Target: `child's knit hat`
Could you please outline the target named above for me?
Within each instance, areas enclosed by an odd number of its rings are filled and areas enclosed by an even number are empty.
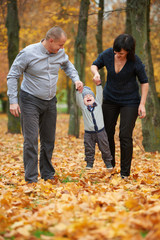
[[[93,96],[95,99],[95,96],[91,89],[89,88],[91,87],[84,86],[83,88],[82,95],[84,99],[85,95],[89,94]]]

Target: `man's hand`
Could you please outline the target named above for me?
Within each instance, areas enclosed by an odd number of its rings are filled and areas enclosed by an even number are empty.
[[[10,104],[10,110],[11,114],[15,116],[15,117],[19,117],[19,115],[21,112],[19,105],[20,104]]]
[[[77,88],[79,92],[82,93],[83,89],[83,82],[82,82],[79,80],[78,79],[75,83],[76,90]]]

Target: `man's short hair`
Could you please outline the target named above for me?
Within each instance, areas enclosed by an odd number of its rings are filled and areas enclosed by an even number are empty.
[[[55,26],[51,28],[46,34],[46,40],[50,39],[51,38],[58,40],[59,39],[63,36],[62,35],[66,36],[66,34],[62,28],[57,26]]]

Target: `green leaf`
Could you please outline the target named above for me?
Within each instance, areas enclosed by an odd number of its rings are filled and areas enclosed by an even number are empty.
[[[50,236],[54,236],[54,234],[50,232],[47,231],[37,230],[32,234],[36,237],[39,238],[41,238],[41,235]]]
[[[149,231],[141,231],[140,233],[143,238],[145,238],[147,235]]]

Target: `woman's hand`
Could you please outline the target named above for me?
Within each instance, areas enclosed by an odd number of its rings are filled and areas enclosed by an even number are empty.
[[[138,110],[138,114],[140,119],[141,119],[145,118],[146,114],[145,106],[142,104],[140,104]]]
[[[93,76],[93,80],[97,86],[98,85],[101,84],[100,74],[98,72]]]
[[[93,80],[97,86],[98,85],[102,83],[101,82],[100,75],[98,71],[98,67],[96,65],[92,65],[91,67],[91,71],[93,75]]]
[[[146,115],[146,113],[145,104],[148,92],[149,84],[147,83],[143,83],[145,84],[141,84],[141,100],[138,110],[138,114],[140,119],[144,118]]]

